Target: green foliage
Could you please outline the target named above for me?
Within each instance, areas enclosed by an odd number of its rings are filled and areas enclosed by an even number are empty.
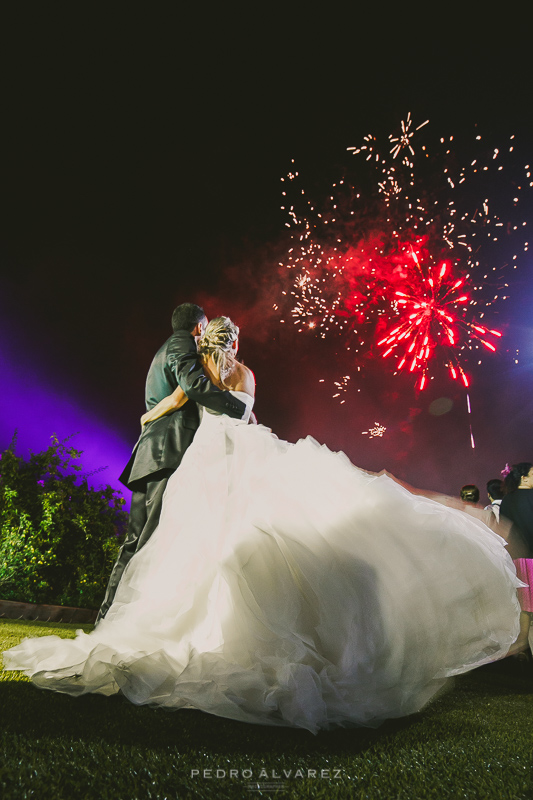
[[[101,604],[110,573],[124,535],[127,515],[123,509],[124,499],[110,485],[95,489],[88,486],[86,477],[80,478],[81,465],[75,463],[82,453],[52,435],[51,446],[39,453],[32,453],[27,461],[15,454],[14,443],[0,454],[0,595],[2,599],[97,608]]]

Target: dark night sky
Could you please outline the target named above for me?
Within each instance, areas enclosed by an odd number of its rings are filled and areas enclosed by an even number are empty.
[[[320,19],[229,17],[225,11],[180,15],[161,5],[134,18],[126,5],[100,11],[34,5],[4,22],[2,216],[0,248],[0,358],[2,395],[0,449],[18,426],[21,444],[38,449],[58,427],[62,435],[79,430],[78,445],[87,452],[89,467],[110,464],[104,479],[113,482],[137,435],[145,375],[153,353],[169,334],[172,307],[186,300],[203,302],[210,316],[229,312],[242,327],[241,354],[257,374],[257,416],[286,439],[310,433],[369,469],[389,468],[416,484],[455,492],[469,480],[483,484],[509,461],[533,460],[531,383],[533,352],[529,307],[533,297],[531,260],[523,259],[506,312],[507,334],[502,353],[477,374],[472,396],[477,449],[471,452],[464,394],[450,382],[437,380],[422,400],[408,384],[372,368],[361,391],[340,408],[317,379],[338,377],[336,344],[294,336],[266,314],[267,302],[277,289],[279,255],[284,251],[285,218],[280,209],[280,181],[293,157],[317,181],[336,177],[346,163],[346,148],[368,132],[389,133],[410,110],[417,121],[429,118],[436,131],[452,133],[475,123],[495,136],[515,133],[533,159],[530,50],[521,44],[525,21],[512,17],[469,26],[456,18],[412,26],[409,16],[385,20],[332,10]],[[427,413],[430,402],[443,395],[454,400],[453,412],[438,418]],[[378,419],[388,426],[388,437],[370,441],[360,434]],[[503,353],[521,347],[521,361],[515,369]],[[91,439],[101,443],[92,454]]]

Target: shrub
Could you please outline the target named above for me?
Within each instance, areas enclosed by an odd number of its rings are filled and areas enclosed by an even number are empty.
[[[87,476],[80,477],[81,467],[77,462],[82,453],[52,435],[50,447],[39,453],[32,453],[27,461],[15,454],[15,437],[9,448],[0,454],[0,595],[2,599],[98,608],[102,601],[109,576],[125,533],[127,514],[123,509],[124,501],[120,493],[107,486],[97,489],[88,486]]]

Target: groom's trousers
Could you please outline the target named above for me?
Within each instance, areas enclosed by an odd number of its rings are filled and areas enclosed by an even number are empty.
[[[109,580],[104,600],[97,616],[96,623],[104,617],[112,603],[123,573],[132,556],[148,541],[158,524],[161,512],[163,497],[169,477],[175,471],[171,469],[163,469],[148,476],[138,490],[132,491],[130,514],[129,515],[127,536],[120,550]]]

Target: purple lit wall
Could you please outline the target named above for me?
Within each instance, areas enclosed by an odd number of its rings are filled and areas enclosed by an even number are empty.
[[[89,484],[96,487],[107,484],[122,492],[129,508],[130,494],[118,479],[130,455],[133,443],[124,442],[117,433],[97,419],[79,398],[58,387],[53,386],[43,376],[44,368],[33,363],[31,352],[26,351],[26,356],[16,356],[6,345],[5,336],[0,341],[0,449],[5,449],[11,441],[14,431],[18,430],[16,453],[25,458],[30,450],[37,452],[49,446],[51,434],[56,434],[60,440],[77,433],[71,440],[72,446],[83,452],[81,459],[82,471],[79,475],[88,475]],[[107,469],[92,475],[87,474],[103,467]]]

